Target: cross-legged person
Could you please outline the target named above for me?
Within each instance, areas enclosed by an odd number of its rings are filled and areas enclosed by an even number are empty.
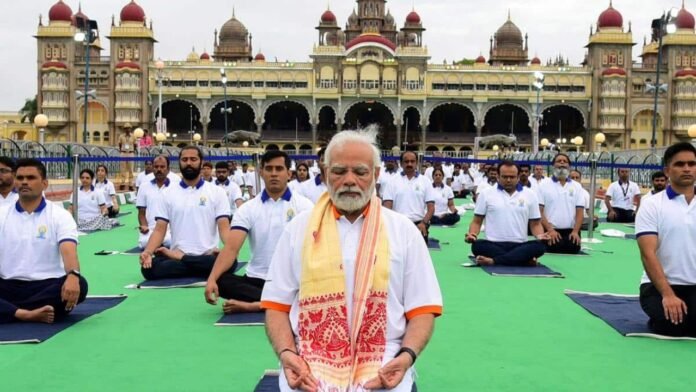
[[[585,203],[581,185],[569,179],[570,169],[570,159],[566,154],[560,153],[555,156],[553,161],[554,169],[554,177],[544,179],[537,190],[542,218],[542,224],[549,237],[546,252],[551,253],[576,254],[581,251],[581,229],[583,222]]]
[[[138,192],[141,185],[145,182],[147,177],[152,173],[152,164],[153,164],[152,160],[146,160],[144,163],[144,170],[137,175],[135,181],[135,187],[136,193]]]
[[[0,207],[4,205],[13,205],[18,199],[18,194],[15,188],[15,163],[13,159],[5,156],[0,156]]]
[[[426,345],[434,329],[435,317],[442,313],[442,301],[439,286],[427,247],[420,238],[421,234],[406,217],[381,206],[374,192],[380,158],[376,143],[376,132],[367,133],[347,131],[335,135],[326,150],[326,173],[329,190],[312,210],[298,215],[284,230],[272,259],[261,302],[266,311],[266,328],[269,339],[281,363],[279,391],[374,391],[389,390],[399,392],[411,391],[414,378],[413,365]]]
[[[454,193],[451,187],[450,187],[443,182],[445,176],[444,169],[436,168],[433,172],[433,184],[435,199],[435,211],[431,221],[431,225],[437,225],[452,226],[459,222],[460,218],[454,202]]]
[[[489,188],[480,193],[476,203],[475,214],[465,239],[467,243],[472,243],[472,252],[476,258],[476,262],[481,265],[490,265],[527,266],[536,265],[538,260],[545,252],[545,245],[541,240],[548,239],[541,224],[541,217],[538,200],[535,192],[519,183],[519,166],[510,161],[504,161],[497,167],[499,183],[495,188]],[[486,224],[485,230],[486,240],[478,239],[484,219]],[[528,228],[536,238],[530,241],[527,236]]]
[[[429,179],[417,172],[417,165],[418,159],[416,153],[412,151],[406,151],[401,154],[400,162],[403,170],[401,174],[390,181],[387,185],[382,196],[384,206],[406,216],[417,226],[427,244],[428,241],[428,233],[430,222],[435,210],[434,206],[435,194],[432,184]]]
[[[635,219],[634,205],[639,204],[641,193],[640,188],[637,183],[630,181],[630,171],[626,168],[620,168],[618,171],[619,180],[609,185],[605,197],[605,203],[608,209],[607,218],[607,222],[626,223],[633,223]]]
[[[153,179],[148,181],[146,180],[141,183],[137,196],[136,202],[136,206],[138,210],[139,232],[140,232],[138,245],[141,249],[145,248],[156,226],[156,206],[161,197],[166,197],[166,193],[170,188],[170,186],[177,186],[178,182],[172,182],[169,176],[169,158],[165,155],[160,155],[153,159],[152,168]],[[161,245],[167,248],[171,247],[171,234],[168,229]]]
[[[116,194],[116,190],[114,184],[108,178],[108,169],[105,165],[101,164],[97,166],[96,173],[96,177],[94,183],[95,190],[103,192],[109,218],[114,218],[118,216],[120,210]]]
[[[649,327],[655,332],[662,335],[696,337],[696,240],[696,200],[695,196],[696,164],[696,149],[691,143],[678,143],[668,148],[664,154],[665,173],[671,182],[665,191],[646,199],[639,210],[636,220],[636,233],[644,270],[640,288],[640,301],[642,308],[649,318]]]
[[[77,228],[75,222],[67,211],[45,200],[42,195],[48,186],[45,166],[40,161],[33,159],[19,159],[16,164],[16,182],[19,193],[19,197],[15,204],[0,206],[0,237],[2,241],[0,248],[0,323],[21,322],[36,322],[51,323],[64,317],[86,298],[88,287],[87,281],[81,276],[77,252]]]
[[[230,204],[223,190],[202,178],[201,173],[203,154],[199,147],[187,146],[180,151],[179,162],[183,178],[178,184],[172,184],[165,197],[159,198],[155,208],[156,226],[144,250],[140,255],[141,271],[145,279],[152,280],[171,278],[192,277],[208,278],[218,252],[219,237],[226,243],[229,228]],[[171,228],[171,250],[162,246],[168,227]]]
[[[101,230],[111,230],[114,225],[113,221],[108,218],[108,211],[106,207],[104,192],[96,189],[93,184],[95,173],[90,169],[83,169],[80,173],[80,178],[81,186],[78,190],[77,223],[78,230],[87,232]],[[71,213],[75,207],[71,204],[68,209]]]
[[[260,304],[261,295],[273,253],[284,228],[299,213],[312,209],[313,203],[303,196],[292,193],[287,186],[289,176],[290,158],[284,151],[268,151],[261,157],[261,174],[267,188],[258,196],[241,206],[235,215],[231,225],[231,230],[228,241],[218,256],[208,280],[205,293],[206,301],[213,305],[217,303],[218,296],[227,299],[223,305],[223,312],[228,313],[261,311]],[[234,275],[234,269],[240,249],[248,237],[252,255],[245,276]]]

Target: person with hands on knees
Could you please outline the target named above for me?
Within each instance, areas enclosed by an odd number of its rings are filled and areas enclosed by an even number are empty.
[[[640,287],[640,301],[642,309],[649,317],[648,327],[656,333],[664,335],[696,337],[696,240],[696,199],[695,195],[696,173],[696,149],[692,144],[686,142],[673,145],[665,151],[664,158],[665,174],[669,177],[670,184],[665,190],[646,199],[642,202],[636,218],[636,235],[644,269]]]
[[[581,185],[569,178],[570,172],[570,159],[566,154],[560,153],[553,158],[553,176],[543,180],[537,189],[542,220],[542,224],[549,237],[546,253],[577,254],[581,249],[581,237],[580,233],[583,222],[585,203]]]
[[[281,362],[280,391],[345,391],[390,390],[401,392],[411,391],[414,377],[413,365],[431,337],[435,318],[442,313],[442,298],[430,256],[419,231],[407,217],[382,207],[374,191],[381,157],[376,145],[376,130],[344,131],[334,135],[327,148],[325,157],[328,192],[323,195],[313,209],[297,216],[285,228],[274,253],[262,295],[261,307],[266,309],[266,331],[274,350]],[[331,326],[333,334],[324,333],[327,325]]]
[[[628,168],[619,168],[618,173],[619,179],[608,187],[605,197],[605,203],[608,210],[607,217],[607,222],[628,223],[633,223],[635,220],[634,206],[640,205],[641,191],[637,183],[630,181],[630,172]]]
[[[152,180],[146,180],[141,183],[137,196],[136,205],[138,212],[139,230],[140,234],[138,242],[140,249],[145,249],[154,229],[156,225],[155,207],[158,202],[159,198],[166,197],[166,194],[172,185],[177,185],[170,178],[170,173],[169,168],[170,160],[166,155],[161,155],[154,158],[152,162],[152,173],[154,177]],[[163,240],[162,246],[169,248],[171,244],[171,234],[168,229]]]
[[[458,211],[454,203],[454,198],[455,196],[452,188],[444,183],[445,177],[444,171],[437,167],[433,172],[433,184],[435,199],[435,211],[431,221],[431,225],[437,225],[452,226],[459,222],[460,218]]]
[[[19,159],[16,164],[16,181],[19,197],[15,204],[0,206],[0,237],[2,241],[0,248],[0,323],[21,322],[52,323],[63,318],[86,299],[88,288],[87,282],[81,275],[77,252],[77,226],[69,212],[44,199],[43,193],[47,188],[46,168],[40,161],[33,159]]]

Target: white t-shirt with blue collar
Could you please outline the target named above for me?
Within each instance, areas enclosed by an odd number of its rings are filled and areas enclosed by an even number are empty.
[[[0,194],[0,207],[1,207],[5,205],[11,205],[15,204],[18,200],[18,194],[14,189],[9,192],[7,196],[5,197]]]
[[[580,184],[567,178],[565,185],[561,185],[560,181],[554,177],[543,179],[537,190],[540,205],[544,207],[544,215],[548,221],[556,229],[573,229],[575,225],[576,209],[584,210],[585,206],[584,194]]]

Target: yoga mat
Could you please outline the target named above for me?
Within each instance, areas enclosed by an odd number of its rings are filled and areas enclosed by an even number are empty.
[[[590,254],[585,252],[586,251],[581,250],[579,253],[575,254],[554,253],[550,252],[547,252],[544,254],[549,255],[566,256],[579,257],[583,257],[590,256]]]
[[[255,312],[253,313],[240,313],[226,314],[221,317],[215,324],[215,326],[263,326],[265,323],[265,312]]]
[[[641,308],[638,295],[626,295],[607,293],[595,293],[566,290],[563,292],[571,299],[590,313],[599,318],[609,325],[622,335],[628,337],[645,337],[666,340],[696,340],[696,338],[686,337],[675,337],[656,334],[649,329],[648,324],[648,317]]]
[[[28,343],[40,343],[49,339],[60,332],[89,317],[116,306],[125,300],[128,296],[122,295],[117,296],[88,296],[84,302],[76,306],[74,310],[67,316],[63,319],[52,324],[36,323],[22,323],[18,322],[14,323],[0,325],[0,345]]]
[[[273,370],[267,370],[262,378],[255,387],[254,392],[279,392],[279,371]],[[417,392],[418,390],[415,381],[412,387],[411,392]]]
[[[542,264],[538,264],[537,266],[514,266],[488,265],[480,266],[475,263],[475,256],[468,256],[472,263],[463,263],[462,266],[468,268],[479,267],[481,268],[490,275],[494,276],[517,277],[532,277],[555,278],[565,278],[561,273],[552,270],[548,267]]]
[[[439,240],[431,238],[429,238],[428,241],[428,249],[435,250],[441,250],[441,248]]]
[[[194,277],[186,277],[184,278],[178,278],[154,280],[149,281],[147,280],[137,284],[130,284],[124,287],[130,289],[164,289],[185,288],[206,287],[206,278]],[[238,262],[235,272],[239,271],[247,265],[247,262]]]
[[[625,238],[627,239],[631,239],[636,240],[637,238],[636,234],[626,234]]]
[[[132,212],[130,211],[126,212],[121,212],[117,215],[117,219],[118,218],[132,214]]]
[[[116,251],[104,250],[94,253],[94,255],[99,256],[121,255],[139,255],[142,251],[139,247],[135,247],[133,248],[122,252],[120,251]]]

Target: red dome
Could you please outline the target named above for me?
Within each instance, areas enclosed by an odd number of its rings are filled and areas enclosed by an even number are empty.
[[[362,43],[373,43],[380,44],[384,45],[388,47],[392,50],[396,50],[396,46],[393,42],[386,38],[380,35],[370,34],[363,34],[353,39],[346,44],[346,49],[350,49],[352,47]]]
[[[626,74],[625,70],[621,68],[616,67],[612,67],[607,69],[602,72],[602,76],[625,76]]]
[[[620,12],[613,8],[611,1],[609,8],[602,12],[599,17],[597,24],[599,28],[609,28],[613,27],[615,28],[619,28],[623,27],[623,18]]]
[[[686,68],[680,70],[675,73],[675,77],[677,78],[688,77],[696,77],[696,70],[690,68]]]
[[[129,61],[122,61],[124,62],[120,62],[114,67],[117,69],[122,69],[126,68],[136,70],[141,70],[140,66],[136,63]]]
[[[210,60],[210,56],[207,52],[203,52],[200,56],[200,60]]]
[[[486,58],[481,55],[477,57],[475,61],[477,63],[486,63]]]
[[[534,65],[539,65],[541,64],[541,60],[537,57],[536,56],[531,60],[531,64]]]
[[[406,18],[406,23],[413,24],[417,24],[421,23],[421,19],[418,13],[414,10],[409,13]]]
[[[120,15],[120,20],[123,22],[145,22],[145,13],[143,9],[137,4],[136,4],[134,0],[131,0],[131,2],[122,8]]]
[[[71,8],[61,0],[55,4],[50,8],[49,13],[49,21],[62,21],[71,22],[73,13]]]
[[[331,10],[327,9],[321,16],[321,22],[328,23],[335,23],[337,19],[335,15]]]
[[[63,69],[67,69],[67,65],[62,62],[56,61],[51,61],[44,63],[42,66],[43,69],[50,68],[56,68]]]
[[[675,24],[678,29],[689,29],[693,30],[696,26],[696,22],[694,16],[688,11],[683,7],[679,12],[676,18]]]
[[[254,60],[257,61],[265,61],[266,59],[263,53],[260,52],[255,56]]]

